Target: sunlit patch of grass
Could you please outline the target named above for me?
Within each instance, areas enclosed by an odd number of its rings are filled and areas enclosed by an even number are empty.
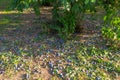
[[[18,18],[18,20],[14,19],[14,16],[13,18],[9,17],[2,17],[4,18],[0,19],[0,25],[4,25],[9,24],[7,25],[11,24],[9,25],[15,25],[21,22]]]
[[[23,12],[15,11],[8,11],[6,10],[0,11],[0,15],[2,18],[0,20],[0,32],[4,31],[5,30],[13,30],[18,28],[18,25],[20,28],[22,24],[23,24],[21,19],[20,18],[21,14],[28,14],[31,12],[28,12],[32,10],[30,9],[24,11]]]
[[[73,51],[76,53],[72,54],[66,53],[62,55],[65,61],[66,59],[71,61],[69,61],[70,65],[69,66],[65,65],[64,66],[63,70],[65,74],[63,77],[60,77],[60,74],[56,72],[57,70],[57,68],[56,68],[53,70],[54,74],[51,78],[51,80],[66,80],[66,78],[72,80],[108,80],[112,80],[116,78],[120,73],[120,69],[119,62],[120,56],[118,56],[110,51],[106,50],[102,50],[94,47],[87,47],[82,45],[78,45],[81,47],[78,47],[77,51]],[[25,72],[30,73],[32,72],[30,68],[30,67],[34,66],[34,56],[32,56],[32,54],[21,49],[17,52],[21,52],[19,53],[19,57],[17,54],[11,52],[5,53],[1,53],[0,56],[0,61],[2,61],[2,64],[5,69],[9,72],[9,70],[11,70],[19,72],[20,69],[24,69]],[[18,66],[21,64],[23,64],[23,67]],[[16,44],[17,45],[19,45],[17,41]],[[43,50],[47,48],[43,46],[44,48]],[[37,79],[40,80],[42,80],[42,78]],[[11,75],[12,73],[8,74]],[[8,72],[4,73],[7,74],[7,73]],[[115,65],[118,64],[117,66]],[[117,58],[117,62],[116,60]]]
[[[20,14],[17,14],[13,16],[9,15],[5,15],[1,16],[4,18],[0,19],[0,32],[4,31],[5,30],[13,30],[18,28],[19,26],[20,28],[22,23],[20,19],[19,21]]]
[[[51,80],[61,80],[57,76],[52,76]],[[61,79],[62,80],[62,79]]]
[[[74,53],[75,57],[71,57],[74,55],[69,56],[72,63],[71,64],[73,65],[66,67],[66,69],[65,70],[69,78],[77,80],[81,80],[81,77],[85,77],[82,79],[91,79],[96,80],[101,79],[99,80],[104,79],[102,80],[107,79],[114,79],[118,76],[116,75],[120,75],[120,67],[115,65],[117,63],[119,63],[119,61],[115,61],[113,60],[111,61],[112,56],[116,56],[115,53],[110,52],[112,51],[101,50],[94,47],[92,48],[80,47],[80,50],[77,51],[75,55]]]
[[[26,11],[26,9],[22,12],[15,10],[6,10],[0,11],[0,14],[26,14],[33,13],[33,9],[31,8],[27,9]]]
[[[24,59],[23,61],[23,56],[21,55],[22,56],[14,54],[11,52],[1,52],[0,55],[0,66],[3,71],[3,73],[9,77],[17,72],[18,72],[24,69],[27,70],[29,63],[29,59],[28,61]]]
[[[4,24],[8,24],[10,21],[7,19],[1,19],[0,21],[0,25]]]
[[[0,14],[21,14],[23,12],[15,11],[9,11],[3,10],[5,11],[0,11]]]

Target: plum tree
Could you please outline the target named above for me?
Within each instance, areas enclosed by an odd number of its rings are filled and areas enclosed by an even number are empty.
[[[64,38],[68,38],[69,37],[74,33],[76,28],[76,24],[79,18],[83,17],[83,16],[86,11],[95,12],[97,7],[99,7],[103,9],[108,13],[106,14],[111,14],[113,12],[114,14],[114,11],[118,11],[119,7],[119,5],[120,1],[118,0],[12,0],[12,8],[15,9],[22,11],[23,11],[23,9],[31,7],[33,8],[37,16],[38,15],[40,14],[40,9],[39,9],[41,5],[50,6],[50,5],[53,6],[52,12],[54,21],[55,21],[56,24],[57,22],[57,26],[53,26],[52,28],[57,30],[60,36]],[[60,8],[61,7],[63,8]]]

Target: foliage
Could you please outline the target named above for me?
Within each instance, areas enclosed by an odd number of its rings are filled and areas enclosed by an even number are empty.
[[[43,4],[47,5],[51,4],[53,7],[53,11],[52,9],[53,15],[54,23],[58,25],[52,26],[52,28],[58,31],[60,37],[61,36],[63,38],[68,38],[75,32],[76,26],[79,20],[79,19],[83,18],[86,11],[93,12],[97,12],[96,7],[104,8],[106,12],[107,12],[107,16],[111,16],[108,13],[114,13],[114,11],[119,9],[119,0],[113,1],[115,0],[99,0],[101,1],[93,0],[13,0],[12,8],[15,9],[22,11],[23,11],[23,9],[27,8],[32,7],[37,15],[41,14],[40,13],[39,6]]]
[[[119,43],[120,45],[120,19],[118,15],[117,17],[115,17],[110,21],[110,25],[106,27],[107,26],[103,27],[102,32],[103,36],[107,38],[107,39],[111,39],[108,41],[111,41],[112,45],[114,45],[114,47],[120,47]]]
[[[77,50],[75,54],[67,55],[67,59],[71,60],[71,64],[65,68],[66,74],[67,76],[65,77],[68,77],[73,80],[83,80],[85,79],[90,80],[88,79],[92,80],[90,79],[97,80],[101,80],[110,79],[110,80],[115,78],[115,75],[114,75],[110,73],[115,73],[120,74],[119,70],[119,66],[116,66],[115,63],[109,62],[114,59],[115,59],[115,57],[115,55],[114,58],[111,58],[114,56],[111,56],[116,54],[111,53],[110,51],[98,49],[94,47],[87,48],[83,46],[81,46],[79,50]],[[116,56],[117,58],[117,55]]]
[[[115,79],[120,73],[120,69],[119,71],[120,67],[119,62],[120,58],[119,60],[120,56],[115,52],[110,51],[112,50],[104,50],[93,47],[89,47],[89,48],[78,43],[77,46],[80,46],[76,48],[78,49],[71,52],[72,51],[68,52],[61,53],[62,57],[63,57],[65,62],[67,63],[62,66],[64,66],[63,71],[64,71],[63,73],[63,77],[61,77],[59,71],[58,73],[59,67],[58,69],[56,68],[53,70],[55,75],[59,76],[63,80],[69,79],[70,80],[85,80],[83,79],[92,80],[102,80],[111,79],[109,80]],[[72,41],[70,44],[67,43],[67,45],[65,48],[65,51],[69,45],[71,45],[72,42],[73,45]],[[63,54],[65,55],[62,55]]]
[[[32,7],[34,10],[37,16],[38,15],[40,14],[39,6],[40,4],[39,0],[13,0],[11,5],[11,9],[16,9],[20,11],[23,11],[23,9],[29,9],[27,8]]]
[[[59,27],[58,31],[60,36],[64,38],[69,38],[72,34],[73,33],[75,32],[76,24],[78,23],[77,21],[82,17],[84,16],[82,16],[85,11],[87,10],[91,10],[91,11],[95,10],[95,7],[93,7],[95,3],[95,1],[91,1],[87,2],[87,0],[86,1],[82,0],[71,0],[73,1],[69,0],[62,0],[64,1],[59,2],[61,1],[57,2],[56,0],[54,5],[53,12],[53,19],[59,23],[58,27],[59,25]],[[62,7],[62,9],[58,9],[61,7]],[[61,5],[59,4],[60,2],[61,4]]]
[[[105,3],[104,7],[107,13],[106,12],[106,16],[104,16],[104,24],[102,30],[103,38],[104,36],[107,40],[107,45],[112,46],[114,48],[119,48],[120,46],[120,22],[119,9],[120,5],[118,0],[115,1],[113,0],[106,2]]]

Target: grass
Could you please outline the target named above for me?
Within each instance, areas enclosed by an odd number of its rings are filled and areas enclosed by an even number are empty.
[[[46,78],[48,75],[50,80],[67,80],[65,79],[72,80],[115,80],[120,79],[120,54],[118,49],[118,51],[113,49],[100,49],[93,46],[86,46],[81,43],[76,43],[76,39],[69,40],[63,43],[55,44],[59,41],[54,42],[55,37],[49,37],[43,33],[39,34],[39,36],[35,37],[34,35],[33,37],[30,35],[37,32],[36,30],[34,33],[34,30],[39,22],[37,23],[33,23],[34,26],[28,25],[28,34],[26,34],[33,38],[27,40],[31,42],[31,43],[28,42],[27,44],[21,41],[24,40],[24,36],[27,38],[30,38],[26,36],[22,34],[22,38],[19,39],[21,40],[16,39],[10,42],[11,41],[0,41],[0,49],[2,48],[1,45],[6,45],[8,49],[5,51],[1,51],[0,54],[0,79],[9,79],[13,80],[21,78],[21,79],[25,80],[29,79],[30,80],[35,80],[33,79],[40,80],[45,80],[45,76]],[[3,10],[1,15],[0,13],[0,36],[5,35],[3,34],[8,34],[10,33],[6,33],[10,30],[15,30],[20,28],[20,29],[24,28],[23,26],[27,27],[26,23],[23,25],[24,20],[19,17],[21,17],[21,13],[16,13],[14,14],[8,11],[7,12]],[[0,5],[4,6],[4,5],[10,3],[6,0],[0,0]],[[55,48],[53,48],[57,46],[57,47],[60,47],[60,51]],[[50,45],[46,44],[47,40],[48,40],[49,44]],[[17,37],[16,33],[14,33],[15,37]],[[40,46],[36,46],[36,44],[40,44]],[[21,44],[25,44],[22,47]],[[52,52],[51,49],[55,49]],[[49,73],[51,74],[49,76],[48,72]],[[29,28],[29,26],[31,26],[31,28]],[[49,42],[53,41],[53,43]],[[39,26],[41,26],[40,23]],[[50,48],[50,49],[47,48],[51,47]],[[47,26],[46,24],[45,27]]]
[[[93,47],[83,46],[85,45],[79,44],[75,44],[75,42],[73,41],[67,41],[64,45],[64,50],[70,50],[69,47],[73,46],[77,48],[75,50],[71,48],[71,52],[61,52],[60,50],[59,54],[61,54],[59,61],[61,60],[63,64],[59,63],[55,68],[50,68],[52,67],[48,64],[49,62],[52,58],[45,58],[44,63],[48,63],[43,67],[45,68],[49,68],[49,70],[52,75],[51,80],[62,80],[66,79],[75,80],[107,80],[105,79],[113,80],[119,78],[120,72],[120,57],[119,53],[116,52],[118,51],[110,50],[103,50]],[[28,79],[33,80],[34,76],[40,72],[33,72],[36,67],[34,66],[39,66],[39,61],[36,56],[47,55],[51,55],[51,53],[44,53],[44,50],[48,49],[46,44],[42,44],[42,46],[41,46],[38,54],[33,54],[34,48],[27,49],[29,50],[27,51],[20,47],[16,49],[15,47],[14,48],[12,51],[1,52],[0,55],[0,66],[2,70],[1,70],[2,72],[1,73],[5,75],[0,75],[0,79],[2,77],[11,78],[17,74],[20,74],[21,70],[23,72],[21,75],[25,77],[22,79]],[[1,19],[0,24],[0,30],[2,31],[6,31],[8,27],[9,29],[11,28],[16,29],[18,25],[19,27],[21,22],[18,18],[18,20],[13,19],[15,18],[6,15]],[[22,43],[16,40],[14,44],[14,46],[20,46],[19,45]],[[59,71],[59,67],[58,65],[61,65],[62,69],[62,75]],[[39,77],[36,78],[39,80],[44,80],[44,78],[39,76]],[[45,34],[40,34],[41,38]],[[39,40],[35,41],[33,42],[39,42]],[[8,43],[4,43],[2,44],[6,44]],[[11,25],[14,24],[16,25]],[[43,38],[42,40],[44,40]],[[37,63],[36,61],[37,59]],[[67,61],[67,65],[66,63]],[[32,32],[32,29],[31,30]]]
[[[54,78],[59,79],[57,80],[69,78],[72,80],[90,80],[88,79],[97,80],[107,80],[105,79],[113,80],[120,75],[120,63],[119,65],[120,58],[119,54],[118,54],[114,52],[114,53],[109,50],[101,50],[93,47],[89,48],[84,46],[81,47],[79,47],[79,48],[76,52],[75,50],[75,54],[68,53],[64,53],[62,57],[63,57],[62,60],[70,60],[69,65],[70,66],[63,65],[66,67],[63,70],[65,75],[63,75],[63,78],[61,74],[57,72],[58,68],[54,68],[53,72],[55,73],[53,74],[57,76],[55,77],[53,77],[52,80],[56,80]],[[18,55],[14,55],[12,52],[2,53],[0,55],[0,65],[5,71],[4,73],[9,76],[13,74],[11,74],[7,72],[13,71],[15,73],[19,73],[19,71],[24,70],[32,76],[33,75],[30,69],[29,68],[32,63],[35,60],[31,58],[33,57],[32,56],[28,59],[25,60],[24,56],[27,54],[31,54],[29,53],[25,53],[24,55],[24,51],[20,51],[19,57]],[[61,52],[60,54],[62,54]],[[48,66],[49,68],[49,65]]]
[[[70,60],[72,60],[72,66],[66,68],[68,68],[68,72],[67,70],[69,77],[73,77],[71,78],[75,80],[79,80],[82,79],[80,80],[88,79],[86,80],[92,79],[94,80],[98,78],[101,80],[110,79],[110,80],[113,79],[111,80],[115,79],[116,75],[120,75],[120,70],[119,72],[120,66],[119,62],[120,60],[120,56],[117,56],[119,55],[115,53],[111,53],[110,50],[100,50],[96,48],[92,47],[94,48],[83,47],[81,48],[76,52],[76,56],[73,55],[71,55],[75,57],[71,58],[73,57],[70,57]],[[114,59],[115,58],[119,59],[117,60],[119,61],[114,61]],[[111,56],[114,56],[114,58],[113,57]]]
[[[20,24],[20,20],[19,20],[14,17],[21,15],[20,14],[20,13],[13,11],[7,11],[7,10],[9,6],[8,5],[10,4],[11,0],[7,1],[9,0],[0,0],[0,32],[2,32],[4,30],[14,29],[17,27],[15,26],[20,26],[21,22]],[[14,14],[14,16],[10,15],[13,14]],[[19,17],[17,17],[17,18],[18,18]],[[3,28],[3,26],[4,26],[4,27]]]
[[[11,16],[10,14],[9,16],[3,15],[2,18],[0,19],[0,31],[2,32],[2,31],[4,31],[4,30],[13,30],[21,26],[21,21],[20,20],[14,19],[14,17]],[[19,14],[16,14],[17,17]],[[11,16],[11,17],[10,16]],[[13,19],[14,19],[14,20]],[[4,26],[4,27],[3,27]]]

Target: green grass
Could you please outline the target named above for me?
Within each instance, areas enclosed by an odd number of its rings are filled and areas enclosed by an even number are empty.
[[[0,21],[0,25],[7,24],[9,23],[9,20],[7,19],[1,19]]]
[[[120,56],[116,55],[118,54],[113,53],[109,50],[101,50],[96,48],[80,47],[80,48],[76,53],[75,55],[72,55],[71,56],[69,55],[70,57],[70,60],[72,60],[72,66],[66,68],[68,69],[67,72],[69,76],[70,77],[74,80],[81,80],[85,79],[89,80],[89,79],[91,80],[92,79],[94,80],[99,77],[101,79],[99,80],[104,80],[108,79],[112,80],[115,79],[116,75],[114,74],[120,75],[120,66],[119,62],[120,60]],[[114,58],[115,58],[119,59],[116,61],[114,61]],[[71,57],[72,56],[74,56],[75,57]],[[113,55],[115,57],[113,58]]]
[[[72,46],[74,46],[78,48],[74,50],[71,51],[75,53],[74,54],[72,53],[60,52],[62,55],[60,59],[63,60],[63,64],[66,60],[70,60],[70,62],[69,66],[65,65],[63,65],[63,73],[64,73],[67,75],[62,78],[61,78],[59,73],[57,73],[57,68],[56,68],[52,71],[55,73],[53,77],[52,76],[52,80],[66,80],[66,78],[70,78],[72,80],[108,80],[113,80],[118,76],[120,75],[120,55],[118,52],[117,54],[115,50],[102,50],[94,47],[82,46],[84,45],[73,44]],[[4,75],[7,75],[9,78],[12,74],[8,72],[12,71],[14,75],[20,71],[24,70],[26,74],[27,73],[30,73],[28,74],[33,75],[32,71],[29,68],[30,65],[33,65],[32,61],[36,60],[36,58],[32,52],[32,50],[35,50],[32,47],[26,51],[20,47],[17,51],[17,52],[8,51],[4,52],[0,52],[0,68],[4,69],[5,70]],[[0,14],[0,16],[3,18],[0,18],[0,33],[3,31],[11,30],[21,27],[21,22],[23,22],[19,19],[20,15],[19,17],[20,14],[6,14],[10,12],[3,12],[4,14]],[[0,0],[0,10],[4,10],[3,11],[8,7],[5,6],[9,4],[9,0]],[[42,51],[46,50],[46,45],[42,44],[42,45],[38,54],[34,54],[38,56],[41,55],[44,53]],[[72,41],[69,42],[71,43],[67,42],[64,45],[64,50],[69,50],[69,46],[70,48],[72,43]],[[39,42],[39,40],[43,38],[43,34],[41,34],[37,39],[36,37],[34,41]],[[15,46],[20,46],[21,42],[20,44],[16,39],[16,43],[15,41],[14,44],[10,43]],[[37,79],[40,80],[42,80],[42,78]],[[4,43],[2,44],[6,44],[8,43]],[[49,60],[51,59],[47,59],[45,60]],[[47,63],[47,67],[49,67],[48,65]],[[21,65],[23,66],[18,66]],[[32,31],[32,28],[31,29]],[[9,44],[8,45],[9,47]]]
[[[2,15],[3,18],[0,19],[0,32],[7,30],[13,30],[19,27],[21,27],[21,21],[19,19],[15,18],[15,16],[19,16],[19,14],[17,14],[13,16],[11,15]]]
[[[20,13],[18,13],[14,14],[14,17],[13,14],[11,11],[6,11],[8,7],[9,3],[10,5],[11,0],[0,0],[0,33],[3,31],[9,30],[12,29],[10,30],[17,28],[21,26],[20,23],[21,25],[21,21],[17,18],[19,18]],[[15,16],[18,16],[16,19]]]
[[[120,75],[120,66],[119,62],[120,60],[120,56],[119,56],[115,53],[110,52],[112,51],[105,50],[101,50],[93,47],[89,48],[88,48],[84,46],[80,47],[79,48],[76,52],[77,53],[73,54],[65,53],[63,56],[65,57],[62,59],[66,60],[67,59],[71,60],[71,64],[70,66],[66,66],[64,70],[64,72],[68,75],[62,79],[64,79],[68,77],[69,78],[73,80],[85,80],[83,79],[90,80],[97,80],[98,77],[100,80],[104,80],[108,79],[111,80],[115,79],[117,75]],[[33,64],[28,61],[30,61],[31,58],[32,61],[32,57],[27,60],[26,62],[22,61],[24,60],[24,56],[22,51],[21,51],[19,56],[15,55],[10,52],[6,53],[1,53],[0,56],[0,61],[2,61],[2,67],[7,71],[11,70],[20,72],[20,69],[25,68],[26,70],[24,71],[29,71],[28,66],[31,65]],[[15,65],[20,65],[18,64],[23,64],[24,66],[25,67],[21,67],[18,71],[15,67]],[[57,69],[53,70],[55,71],[55,75],[58,76],[60,75],[54,70],[58,70]],[[60,80],[60,76],[58,79],[56,76],[56,79]],[[54,76],[53,75],[53,80],[54,80]],[[116,58],[117,60],[117,61],[115,60]],[[27,54],[29,54],[28,52]],[[29,63],[29,65],[27,64]],[[7,72],[6,74],[8,74]]]

